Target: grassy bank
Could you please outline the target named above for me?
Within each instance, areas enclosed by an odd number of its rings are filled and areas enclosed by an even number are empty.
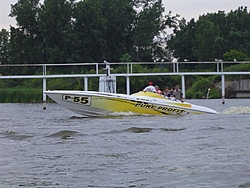
[[[5,89],[0,89],[0,102],[3,103],[27,103],[42,102],[43,92],[42,94],[42,89],[32,88],[9,88]]]

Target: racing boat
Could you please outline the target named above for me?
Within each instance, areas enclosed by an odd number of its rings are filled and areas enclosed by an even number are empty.
[[[140,92],[129,95],[123,94],[108,93],[104,92],[88,91],[77,91],[56,90],[52,91],[45,91],[44,93],[47,95],[57,103],[74,112],[80,114],[84,117],[88,117],[105,116],[115,113],[123,112],[127,112],[137,114],[160,115],[167,115],[186,114],[190,113],[197,114],[207,113],[210,114],[214,114],[218,113],[214,110],[206,107],[196,105],[189,103],[176,100],[172,100],[156,93],[148,92]]]

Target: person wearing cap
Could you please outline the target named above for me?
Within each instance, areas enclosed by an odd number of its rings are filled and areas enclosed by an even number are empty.
[[[156,93],[160,94],[161,95],[164,93],[161,91],[159,86],[157,85],[155,85]]]
[[[157,92],[154,86],[153,87],[153,82],[149,82],[149,85],[142,90],[145,92],[152,92],[157,93]]]

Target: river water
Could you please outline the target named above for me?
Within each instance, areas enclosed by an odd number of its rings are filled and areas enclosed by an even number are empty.
[[[194,104],[206,106],[217,110],[218,114],[187,115],[178,117],[170,116],[138,116],[126,114],[102,118],[85,118],[53,103],[47,105],[47,109],[43,110],[42,104],[0,104],[0,188],[31,187],[58,187],[62,188],[97,187],[106,188],[120,187],[185,188],[228,188],[232,187],[243,188],[250,187],[250,99],[227,99],[223,105],[220,99],[210,100],[186,100]]]

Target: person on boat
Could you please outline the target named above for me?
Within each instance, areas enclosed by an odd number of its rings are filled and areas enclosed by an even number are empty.
[[[169,88],[167,87],[169,86],[166,86],[164,92],[163,93],[164,97],[169,98],[171,93],[170,92]]]
[[[170,91],[170,97],[175,97],[173,95],[175,88],[173,86]]]
[[[177,86],[176,84],[175,89],[173,93],[173,95],[176,99],[181,101],[182,103],[184,101],[183,94],[181,88],[180,90],[178,84]]]
[[[173,86],[169,91],[168,86],[165,87],[164,95],[165,97],[171,100],[176,101],[176,99],[173,94],[173,93],[175,89]]]
[[[163,92],[161,91],[159,86],[157,85],[155,85],[156,94],[157,93],[161,95],[163,95]]]
[[[149,85],[142,90],[145,92],[152,92],[157,93],[157,92],[154,86],[153,87],[153,82],[149,82]]]

